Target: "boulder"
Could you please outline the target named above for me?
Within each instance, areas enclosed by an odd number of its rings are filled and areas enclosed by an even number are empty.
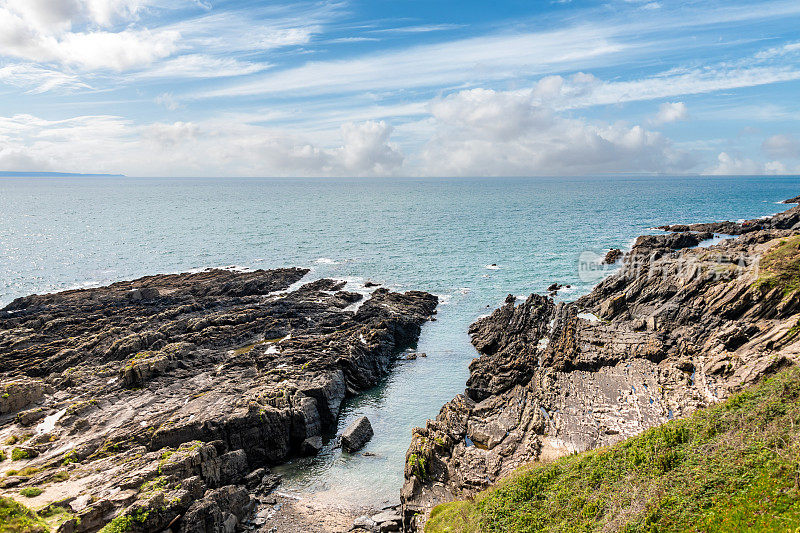
[[[374,434],[371,424],[366,416],[358,419],[348,426],[342,435],[341,439],[342,449],[347,452],[354,452],[359,450],[364,447]]]
[[[394,510],[387,510],[371,517],[372,521],[376,523],[380,532],[389,532],[400,531],[401,527],[401,517],[399,512]]]
[[[617,248],[618,249],[612,249],[608,251],[603,261],[603,264],[613,264],[617,262],[621,258],[623,254],[621,250]]]
[[[313,456],[317,454],[322,449],[323,445],[323,439],[319,436],[314,436],[308,438],[304,440],[301,446],[301,454],[308,456]]]
[[[45,385],[40,381],[29,379],[21,379],[0,385],[0,414],[18,411],[25,407],[42,399],[45,392]]]
[[[354,520],[351,530],[360,530],[374,531],[378,526],[378,524],[368,516],[362,515]]]

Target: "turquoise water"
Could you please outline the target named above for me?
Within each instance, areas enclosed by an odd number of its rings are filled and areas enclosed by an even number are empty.
[[[304,266],[314,268],[310,277],[344,277],[355,285],[371,278],[395,289],[422,289],[441,295],[439,320],[424,327],[419,348],[428,358],[399,362],[384,384],[344,406],[341,426],[366,413],[377,433],[366,449],[376,456],[344,455],[329,449],[312,461],[300,461],[281,470],[288,475],[283,490],[321,492],[360,506],[397,500],[402,478],[403,459],[412,428],[435,416],[442,404],[463,390],[469,361],[476,355],[466,334],[468,324],[495,307],[510,293],[520,295],[542,291],[553,281],[573,285],[562,297],[570,300],[589,290],[592,284],[579,280],[577,262],[580,252],[628,246],[635,237],[660,224],[762,217],[785,209],[776,202],[800,193],[800,177],[718,178],[696,177],[563,179],[176,179],[70,178],[0,179],[0,306],[25,294],[104,284],[143,275],[229,265],[257,268]]]

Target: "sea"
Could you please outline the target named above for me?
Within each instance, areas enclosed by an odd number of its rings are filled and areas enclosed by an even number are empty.
[[[787,209],[780,201],[800,194],[800,177],[601,176],[574,178],[338,178],[334,179],[61,177],[0,179],[0,307],[23,295],[102,285],[157,273],[183,272],[213,267],[252,269],[298,266],[311,268],[307,281],[325,277],[347,280],[349,290],[361,290],[368,279],[396,290],[425,290],[440,296],[438,320],[424,325],[417,349],[428,357],[397,361],[385,381],[343,405],[338,432],[362,414],[369,417],[376,435],[361,453],[346,454],[329,442],[317,457],[296,460],[275,469],[285,476],[280,492],[302,498],[311,496],[341,505],[378,507],[398,502],[411,430],[436,416],[442,405],[464,390],[470,361],[478,355],[468,340],[468,325],[500,305],[508,294],[544,293],[553,281],[566,285],[557,298],[570,301],[588,292],[597,281],[580,273],[579,262],[588,253],[601,255],[611,248],[629,249],[636,237],[662,224],[759,218]]]

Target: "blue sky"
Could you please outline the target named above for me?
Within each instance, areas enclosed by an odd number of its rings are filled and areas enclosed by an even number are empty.
[[[383,1],[281,2],[191,0],[0,0],[0,170],[44,170],[166,176],[463,175],[467,176],[643,173],[800,174],[800,1],[665,1],[633,0],[526,2]]]

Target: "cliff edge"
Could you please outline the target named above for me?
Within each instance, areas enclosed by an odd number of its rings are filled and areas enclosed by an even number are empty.
[[[772,217],[739,223],[732,222],[673,227],[669,233],[639,237],[618,271],[605,279],[589,294],[572,303],[556,303],[550,298],[534,294],[520,304],[510,295],[502,307],[471,325],[472,342],[481,355],[472,362],[465,392],[445,405],[436,419],[414,430],[405,465],[405,481],[401,495],[406,528],[420,528],[435,504],[473,496],[521,466],[613,444],[717,402],[800,359],[800,206]],[[701,245],[717,232],[739,235],[710,246]]]

